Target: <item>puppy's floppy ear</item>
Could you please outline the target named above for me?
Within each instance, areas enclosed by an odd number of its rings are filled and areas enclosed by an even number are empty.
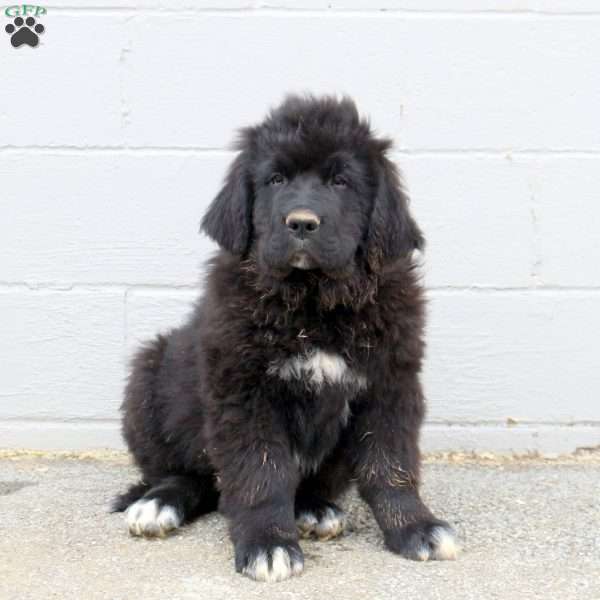
[[[394,260],[404,255],[408,255],[415,249],[421,250],[424,246],[424,238],[419,228],[409,212],[408,199],[402,188],[397,170],[392,162],[385,157],[381,157],[378,167],[377,180],[377,190],[370,222],[367,243],[367,255],[369,264],[373,270],[377,271],[386,263]]]
[[[252,219],[253,188],[248,168],[246,154],[243,150],[236,158],[230,167],[225,179],[223,187],[209,207],[201,222],[201,229],[222,247],[234,254],[243,255],[247,251],[251,235]]]

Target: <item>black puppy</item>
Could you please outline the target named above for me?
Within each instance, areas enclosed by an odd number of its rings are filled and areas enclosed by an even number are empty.
[[[418,560],[455,558],[457,548],[455,534],[447,523],[435,518],[419,497],[419,432],[425,409],[419,378],[423,351],[424,300],[411,253],[423,245],[423,238],[409,211],[395,168],[386,155],[390,141],[376,138],[349,99],[290,97],[259,125],[242,130],[238,153],[222,189],[205,216],[201,226],[222,248],[209,267],[205,292],[187,324],[148,344],[135,357],[122,409],[124,437],[142,473],[143,481],[115,500],[115,510],[125,510],[132,535],[160,536],[207,512],[220,509],[229,519],[237,570],[257,580],[281,580],[301,572],[304,564],[298,535],[329,539],[343,531],[344,513],[332,501],[354,481],[372,509],[390,550]]]

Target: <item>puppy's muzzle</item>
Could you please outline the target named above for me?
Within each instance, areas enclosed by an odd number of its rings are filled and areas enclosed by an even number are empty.
[[[319,229],[321,222],[318,216],[313,212],[307,209],[295,209],[286,216],[285,223],[288,229],[293,236],[299,239],[304,239],[315,233]]]

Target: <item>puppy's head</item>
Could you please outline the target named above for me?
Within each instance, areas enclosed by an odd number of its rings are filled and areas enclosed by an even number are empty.
[[[376,272],[385,264],[422,247],[423,237],[411,215],[394,166],[386,156],[391,142],[373,135],[367,122],[360,118],[353,101],[346,99],[303,97],[291,96],[259,125],[242,130],[238,147],[240,152],[230,168],[223,187],[209,208],[202,222],[203,230],[229,252],[240,255],[252,252],[262,270],[283,279],[294,271],[315,271],[334,278],[342,278],[351,274],[361,260]]]

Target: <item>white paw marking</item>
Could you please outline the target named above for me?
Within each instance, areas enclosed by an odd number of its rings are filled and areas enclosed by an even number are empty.
[[[313,512],[302,512],[296,520],[296,524],[300,531],[302,537],[309,537],[315,529],[319,521]]]
[[[438,527],[432,532],[432,536],[436,542],[436,548],[433,556],[438,560],[453,560],[457,557],[459,550],[458,542],[454,533],[442,527]]]
[[[454,532],[444,527],[435,527],[431,533],[431,540],[433,544],[433,548],[423,546],[418,552],[418,558],[423,561],[430,560],[455,560],[460,549]]]
[[[343,532],[345,525],[345,513],[342,511],[338,511],[331,508],[327,508],[324,513],[323,517],[319,520],[313,512],[302,512],[296,520],[296,524],[300,531],[301,537],[306,538],[316,536],[319,540],[324,541],[337,537]]]
[[[272,549],[271,554],[272,559],[270,568],[267,552],[265,551],[259,553],[248,566],[243,569],[243,573],[253,579],[266,582],[278,582],[300,574],[303,570],[303,566],[302,562],[291,557],[287,550],[283,547],[278,546]]]
[[[141,499],[130,506],[125,513],[125,517],[128,525],[129,531],[132,535],[153,537],[154,536],[163,537],[169,532],[177,528],[181,525],[181,518],[178,512],[173,506],[167,505],[160,507],[157,499],[147,500]]]
[[[286,360],[274,363],[269,366],[267,373],[271,375],[276,375],[285,380],[297,379],[302,380],[309,386],[318,390],[325,384],[338,384],[359,390],[367,388],[367,381],[365,376],[356,372],[349,368],[346,362],[340,355],[319,350],[315,350],[306,354],[300,354]]]

